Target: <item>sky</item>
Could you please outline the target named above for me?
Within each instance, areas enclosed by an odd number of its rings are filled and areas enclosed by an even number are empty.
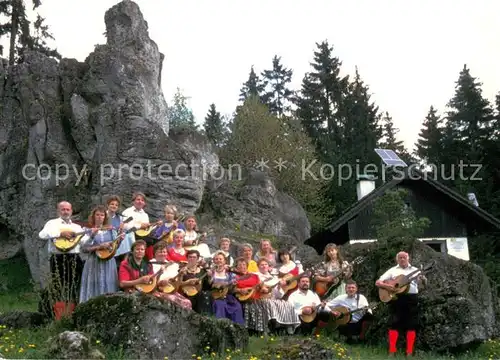
[[[379,0],[349,1],[291,0],[255,1],[217,0],[136,0],[149,26],[150,36],[165,55],[162,77],[162,85],[166,99],[169,103],[178,86],[189,99],[189,103],[198,122],[202,122],[212,102],[222,114],[232,114],[238,102],[239,91],[253,64],[258,73],[271,67],[273,55],[281,56],[283,64],[294,71],[292,87],[299,90],[304,73],[309,71],[316,42],[327,40],[334,48],[334,54],[343,62],[343,74],[353,74],[356,66],[372,94],[372,98],[381,109],[389,112],[400,131],[398,135],[408,148],[412,148],[431,104],[441,112],[446,110],[445,105],[453,95],[458,74],[466,63],[471,70],[471,74],[483,83],[483,93],[491,102],[500,90],[500,22],[496,21],[500,12],[500,2],[492,0],[484,1],[443,0],[397,1]],[[94,44],[104,43],[104,12],[118,0],[44,0],[40,10],[55,37],[58,50],[63,56],[83,61],[94,48]]]

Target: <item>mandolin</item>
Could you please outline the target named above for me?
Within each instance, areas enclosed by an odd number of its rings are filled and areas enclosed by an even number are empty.
[[[173,235],[176,230],[177,230],[178,226],[179,225],[172,225],[172,226],[169,231],[166,231],[160,235],[159,240],[165,241],[169,244],[173,243]],[[182,215],[177,221],[177,224],[185,219],[186,216]]]
[[[392,285],[395,289],[392,291],[388,289],[380,287],[379,290],[379,295],[380,301],[386,303],[396,299],[400,295],[405,294],[409,291],[410,284],[419,273],[423,273],[429,271],[433,267],[435,262],[434,261],[421,268],[413,271],[406,275],[403,274],[399,275],[393,279],[384,281],[384,284]]]
[[[134,232],[137,237],[142,238],[151,236],[151,234],[157,227],[162,225],[165,221],[164,220],[160,220],[146,228],[147,229],[139,229]]]
[[[114,257],[114,256],[120,245],[123,239],[120,235],[116,239],[109,243],[109,247],[107,248],[98,250],[95,252],[98,257],[102,260],[108,260]],[[124,224],[129,222],[133,220],[133,217],[130,217],[123,221]],[[126,234],[135,231],[135,227],[130,229],[124,232]]]
[[[311,306],[307,306],[312,309],[310,314],[303,314],[299,315],[300,320],[305,323],[311,323],[316,317],[319,311],[325,307],[327,305],[319,304],[320,305]],[[303,307],[306,308],[308,307]]]
[[[226,297],[229,291],[235,287],[237,285],[234,283],[217,283],[219,284],[214,284],[211,290],[211,294],[214,300],[215,299],[222,299]],[[252,274],[246,274],[241,276],[240,276],[238,280],[246,279],[254,275]],[[238,295],[237,293],[236,296]]]
[[[154,291],[157,286],[158,280],[165,269],[163,267],[159,269],[159,271],[151,276],[149,283],[145,284],[139,284],[135,285],[135,287],[139,292],[144,293],[150,293]]]
[[[186,296],[191,297],[196,295],[201,291],[203,283],[202,280],[209,274],[206,271],[203,275],[198,278],[197,277],[198,283],[195,285],[181,285],[181,290]]]
[[[72,232],[72,237],[68,239],[64,237],[59,237],[52,239],[54,245],[59,251],[63,252],[67,252],[71,250],[77,246],[80,242],[83,237],[89,230],[84,230],[79,232],[75,232],[71,229],[61,229],[61,233],[64,232]]]
[[[333,282],[329,282],[319,281],[315,280],[314,287],[314,292],[316,292],[320,298],[325,298],[329,296],[331,291],[337,287],[341,280],[341,276],[345,269],[340,269],[331,275],[333,276]],[[352,261],[350,265],[360,264],[365,261],[364,257],[359,256]]]
[[[338,316],[334,317],[333,324],[334,329],[336,327],[345,325],[349,323],[352,319],[352,314],[363,311],[366,311],[370,309],[372,310],[376,309],[379,305],[380,304],[373,304],[375,305],[371,305],[352,310],[344,306],[340,306],[334,307],[330,310],[339,312],[341,314]]]

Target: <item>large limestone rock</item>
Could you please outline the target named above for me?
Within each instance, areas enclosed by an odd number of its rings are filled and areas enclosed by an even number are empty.
[[[0,63],[0,125],[2,129],[0,136],[0,222],[7,233],[13,248],[22,242],[34,279],[43,285],[48,268],[48,257],[45,242],[39,240],[37,235],[46,220],[55,216],[56,203],[64,199],[73,202],[75,216],[86,217],[91,204],[101,203],[103,197],[113,193],[122,195],[128,207],[132,191],[144,191],[149,198],[148,213],[161,215],[163,207],[170,201],[193,213],[201,202],[205,181],[202,164],[218,165],[218,157],[211,152],[208,143],[196,149],[168,137],[167,107],[160,86],[160,79],[163,56],[155,42],[149,38],[147,25],[136,3],[124,0],[107,11],[105,15],[107,43],[96,47],[83,63],[70,59],[54,60],[37,53],[27,53],[23,63],[9,68],[3,59]]]
[[[359,256],[366,256],[364,263],[355,267],[354,279],[358,282],[361,293],[365,294],[370,302],[378,301],[378,291],[374,284],[378,277],[390,267],[395,265],[395,255],[400,251],[407,251],[410,255],[410,262],[416,267],[434,260],[435,264],[432,270],[426,274],[429,281],[427,288],[421,291],[419,305],[421,329],[417,335],[418,348],[439,351],[457,351],[470,348],[488,339],[498,336],[500,308],[495,286],[478,265],[436,252],[428,246],[417,240],[409,243],[395,243],[384,245],[375,243],[347,245],[342,249],[349,260]],[[378,344],[387,343],[387,325],[388,313],[387,306],[381,306],[375,310],[376,320],[368,335],[372,342]]]
[[[54,337],[48,339],[48,348],[47,352],[49,357],[55,359],[90,359],[92,360],[105,359],[105,356],[98,350],[92,348],[89,338],[81,332],[75,331],[65,331]]]
[[[211,179],[207,184],[202,204],[199,210],[200,222],[216,229],[218,233],[229,237],[237,243],[250,243],[257,246],[262,237],[271,240],[275,248],[296,246],[301,250],[296,253],[299,257],[303,258],[305,254],[315,254],[311,247],[303,246],[305,239],[309,238],[311,227],[304,210],[300,204],[290,196],[278,190],[273,180],[264,172],[251,169],[247,171],[243,169],[240,173],[234,169],[230,174],[226,168],[227,175],[226,179],[220,180]]]
[[[127,295],[123,293],[97,297],[76,307],[73,317],[77,329],[81,331],[91,333],[105,345],[124,348],[126,358],[137,359],[162,359],[166,357],[176,359],[190,359],[194,353],[199,356],[208,353],[222,354],[228,349],[236,349],[245,350],[248,344],[248,333],[245,328],[228,320],[218,320],[214,318],[200,315],[190,310],[183,309],[173,303],[148,295]]]

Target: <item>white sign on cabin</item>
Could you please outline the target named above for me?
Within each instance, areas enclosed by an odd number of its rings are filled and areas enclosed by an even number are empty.
[[[419,238],[419,240],[425,242],[430,244],[428,245],[434,245],[433,247],[441,245],[441,252],[454,256],[460,259],[468,261],[470,260],[469,255],[468,244],[466,236],[459,238]],[[350,244],[359,243],[365,243],[377,241],[376,239],[361,239],[357,240],[352,240],[349,242]]]

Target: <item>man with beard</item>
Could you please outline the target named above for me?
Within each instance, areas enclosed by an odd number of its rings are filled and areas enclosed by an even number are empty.
[[[338,327],[339,333],[347,337],[347,343],[353,343],[353,336],[359,336],[359,340],[364,340],[366,331],[370,323],[373,318],[372,311],[369,307],[366,297],[358,292],[357,283],[353,280],[347,280],[345,286],[346,294],[340,295],[330,301],[326,305],[327,311],[332,314],[334,319],[339,318],[342,314],[339,312],[332,309],[341,306],[346,307],[351,312],[351,319],[349,323]],[[356,311],[363,308],[367,308],[369,309]]]
[[[318,322],[327,322],[330,314],[321,311],[321,307],[322,303],[318,295],[309,289],[310,287],[310,279],[306,274],[300,277],[297,290],[290,294],[288,300],[293,306],[297,315],[301,321],[301,325],[298,327],[296,332],[306,335],[311,333],[316,326]],[[312,321],[308,321],[313,317],[315,318]]]
[[[49,220],[44,227],[39,233],[39,239],[48,240],[48,251],[50,255],[50,269],[52,277],[49,286],[51,299],[55,301],[53,308],[56,319],[61,317],[65,313],[71,313],[78,301],[83,263],[79,255],[80,251],[80,242],[70,250],[63,253],[54,246],[52,239],[62,237],[70,240],[74,235],[82,232],[83,228],[79,225],[71,221],[72,211],[72,205],[66,201],[61,201],[57,206],[58,218]],[[48,304],[40,304],[42,310]]]

